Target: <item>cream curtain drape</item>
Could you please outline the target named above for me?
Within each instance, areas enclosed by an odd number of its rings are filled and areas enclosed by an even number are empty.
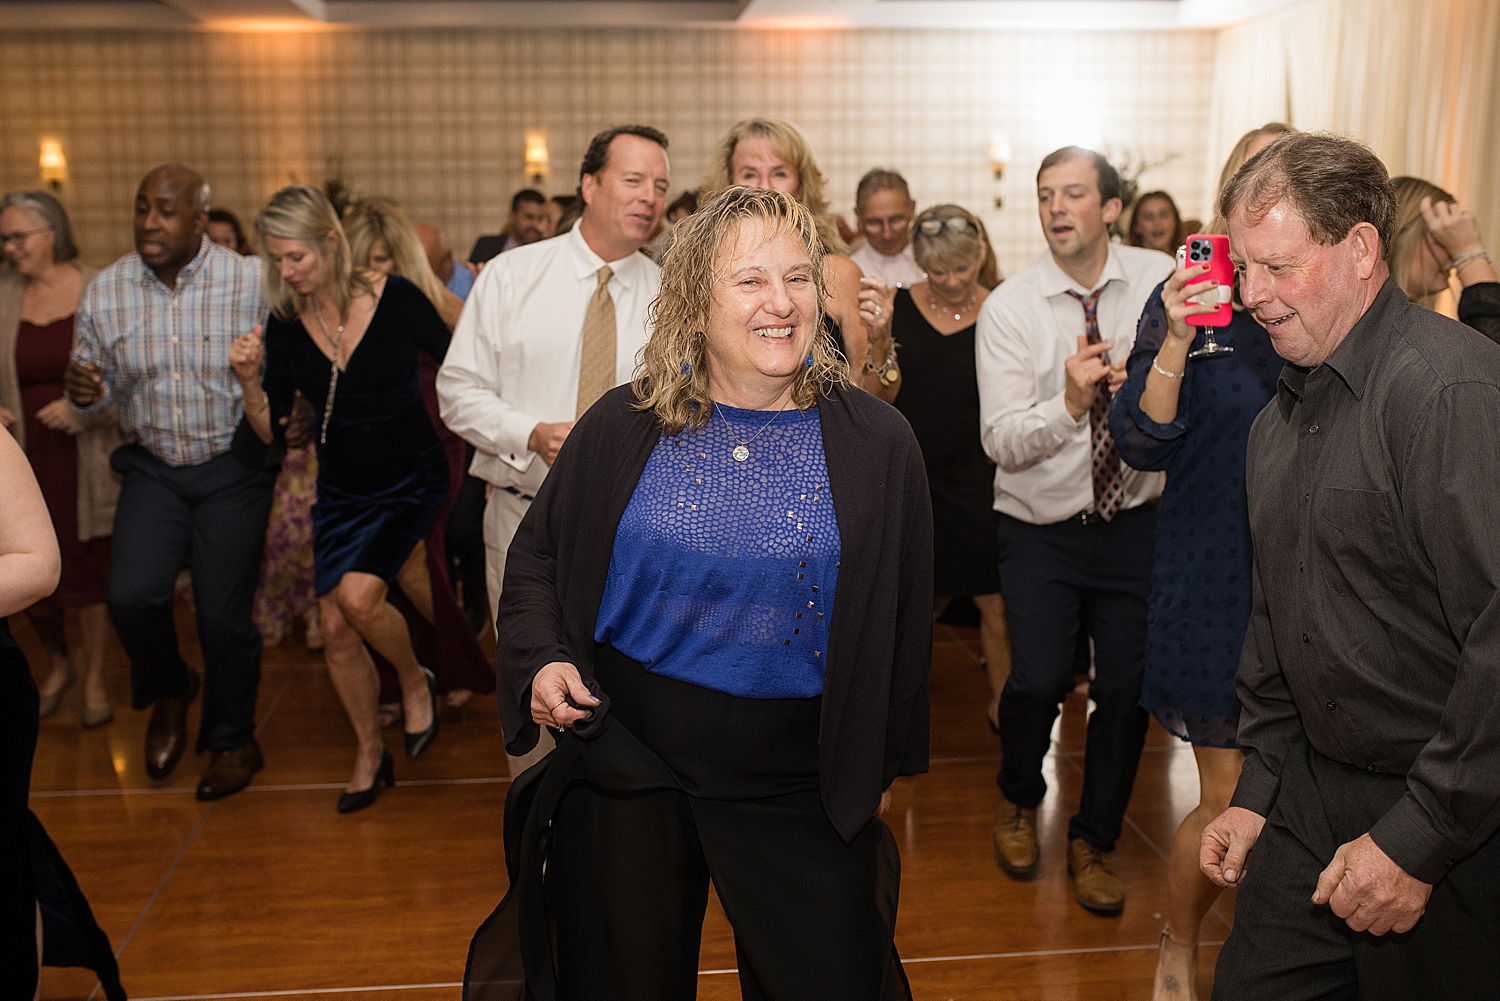
[[[1312,0],[1293,9],[1220,31],[1217,39],[1207,192],[1215,192],[1221,164],[1240,134],[1268,121],[1281,120],[1302,130],[1329,130],[1362,139],[1380,155],[1393,175],[1417,175],[1448,189],[1475,211],[1489,245],[1500,250],[1500,3],[1495,0]],[[1205,204],[1203,218],[1213,215]]]

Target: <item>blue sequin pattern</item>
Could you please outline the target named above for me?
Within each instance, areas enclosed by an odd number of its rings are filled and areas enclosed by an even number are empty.
[[[770,423],[769,413],[721,407],[704,430],[662,437],[653,451],[618,527],[595,636],[659,674],[743,698],[806,698],[822,694],[829,630],[841,547],[817,412],[785,411]],[[733,452],[745,442],[749,459],[736,462]]]

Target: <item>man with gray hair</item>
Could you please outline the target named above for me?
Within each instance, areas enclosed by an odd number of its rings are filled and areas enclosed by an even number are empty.
[[[1500,729],[1500,425],[1500,348],[1470,329],[1407,301],[1386,263],[1396,206],[1386,170],[1369,148],[1323,133],[1280,138],[1244,165],[1221,194],[1242,298],[1286,361],[1275,398],[1258,416],[1249,439],[1246,479],[1254,552],[1253,609],[1238,674],[1244,766],[1231,806],[1206,828],[1201,851],[1202,870],[1220,886],[1239,888],[1235,926],[1218,960],[1215,999],[1470,998],[1493,996],[1500,978],[1500,952],[1493,945],[1500,914]]]
[[[918,209],[904,177],[893,170],[877,168],[869,171],[861,178],[856,191],[856,217],[864,243],[850,255],[866,277],[878,278],[890,286],[909,287],[926,279],[924,271],[916,262],[911,245],[911,226]]]
[[[133,707],[154,708],[145,739],[145,769],[152,779],[169,777],[186,747],[188,707],[200,689],[199,673],[187,665],[179,650],[172,608],[176,577],[190,564],[204,669],[204,702],[196,747],[213,755],[196,791],[200,800],[216,799],[242,789],[263,763],[253,730],[262,643],[250,616],[279,456],[270,454],[244,423],[240,387],[227,361],[230,343],[261,320],[260,261],[216,245],[206,236],[209,187],[197,173],[180,165],[163,165],[146,174],[135,197],[134,251],[103,270],[84,292],[77,311],[75,347],[64,380],[72,404],[87,411],[115,403],[122,431],[135,440],[112,453],[111,466],[123,479],[114,525],[108,605],[117,632],[131,662]]]

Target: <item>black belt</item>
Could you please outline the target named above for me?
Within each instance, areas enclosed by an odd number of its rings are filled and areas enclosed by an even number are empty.
[[[502,486],[500,489],[528,502],[534,501],[534,495],[526,494],[511,486]]]

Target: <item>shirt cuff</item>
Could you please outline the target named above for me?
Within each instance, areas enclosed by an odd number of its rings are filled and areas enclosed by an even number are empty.
[[[1155,421],[1141,409],[1138,399],[1127,402],[1127,411],[1138,429],[1154,439],[1165,441],[1170,441],[1181,437],[1187,433],[1187,427],[1178,420],[1163,424]]]
[[[1245,760],[1230,806],[1244,808],[1264,817],[1268,816],[1276,800],[1279,790],[1279,777],[1270,773],[1255,755],[1249,755]]]
[[[499,431],[493,438],[499,448],[496,454],[500,461],[522,473],[527,472],[537,454],[529,450],[528,445],[532,431],[540,421],[526,414],[512,410],[501,415]]]
[[[1060,393],[1052,398],[1041,402],[1036,410],[1043,418],[1045,425],[1055,436],[1059,442],[1067,440],[1079,430],[1088,426],[1090,418],[1089,413],[1085,412],[1080,419],[1076,420],[1069,414],[1065,402],[1065,393]]]
[[[1463,847],[1454,845],[1435,830],[1427,814],[1409,790],[1369,831],[1370,837],[1381,850],[1406,873],[1425,883],[1436,884],[1445,876],[1453,860],[1463,853]]]

